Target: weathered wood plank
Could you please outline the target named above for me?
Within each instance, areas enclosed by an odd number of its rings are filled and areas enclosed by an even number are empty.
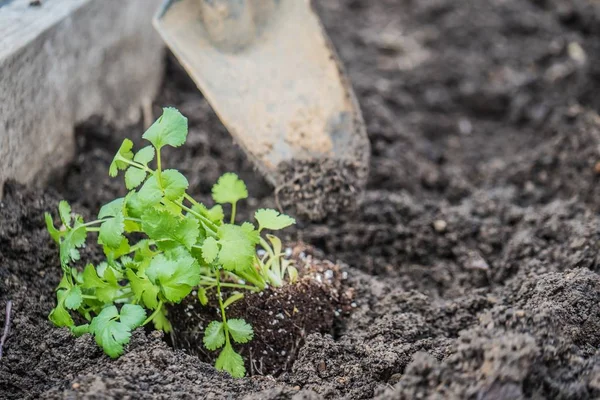
[[[76,123],[95,115],[101,115],[118,125],[129,123],[140,118],[141,104],[153,98],[160,83],[163,67],[163,44],[151,25],[151,17],[161,0],[47,0],[37,7],[29,6],[29,0],[0,1],[0,186],[6,179],[13,178],[25,183],[44,181],[49,170],[66,163],[73,154],[73,128]]]

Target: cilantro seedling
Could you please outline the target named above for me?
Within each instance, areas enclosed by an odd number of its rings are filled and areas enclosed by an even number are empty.
[[[132,330],[150,323],[157,329],[168,332],[174,329],[168,319],[168,305],[180,302],[195,289],[201,305],[208,306],[210,296],[214,295],[218,302],[222,320],[211,322],[205,330],[204,345],[210,351],[220,350],[215,367],[237,377],[245,376],[244,362],[233,346],[249,342],[254,336],[252,326],[242,319],[228,319],[226,312],[229,306],[242,298],[247,291],[258,292],[269,286],[279,286],[297,279],[297,269],[283,256],[280,238],[263,232],[283,229],[295,223],[294,219],[274,210],[262,209],[255,213],[256,226],[251,222],[236,223],[236,203],[248,197],[246,185],[233,173],[225,173],[212,188],[212,196],[216,204],[210,208],[192,198],[187,192],[189,184],[185,176],[175,169],[163,169],[161,151],[164,146],[179,147],[185,143],[187,136],[187,119],[174,108],[165,108],[162,115],[142,136],[152,144],[134,152],[132,140],[124,139],[109,168],[109,175],[114,178],[123,170],[127,195],[112,201],[102,207],[96,220],[85,222],[82,217],[73,213],[67,201],[61,201],[57,207],[61,225],[56,229],[52,216],[46,212],[45,219],[50,236],[58,245],[63,276],[56,290],[57,304],[48,317],[56,326],[67,327],[76,335],[91,334],[107,355],[114,358],[120,356],[130,339]],[[76,265],[81,259],[79,249],[85,246],[89,233],[97,234],[97,241],[103,248],[106,260],[96,265],[88,264],[81,270]],[[221,288],[227,288],[232,292],[225,300]],[[229,218],[225,218],[224,205],[231,210]],[[258,258],[257,245],[263,249],[262,256]]]

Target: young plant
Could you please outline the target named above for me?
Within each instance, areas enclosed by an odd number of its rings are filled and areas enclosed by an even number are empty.
[[[282,286],[287,272],[288,282],[296,281],[297,271],[281,252],[281,241],[273,235],[260,236],[266,230],[279,230],[294,224],[295,220],[274,210],[260,209],[255,214],[258,230],[252,222],[235,223],[237,202],[249,196],[245,184],[233,173],[225,173],[212,188],[212,197],[217,204],[210,208],[196,201],[187,193],[188,181],[178,170],[162,168],[161,149],[166,146],[179,147],[185,143],[187,135],[187,119],[174,108],[165,108],[162,115],[142,136],[152,144],[133,153],[133,143],[128,139],[124,140],[108,170],[112,177],[123,171],[128,194],[101,207],[97,220],[87,222],[79,215],[74,214],[66,201],[60,201],[58,208],[61,224],[57,229],[50,214],[45,214],[47,229],[58,245],[63,276],[56,290],[57,304],[48,317],[58,327],[69,327],[74,335],[91,334],[105,353],[114,358],[121,355],[134,329],[152,322],[155,328],[167,332],[173,330],[168,318],[167,305],[180,302],[196,288],[201,304],[207,305],[209,295],[214,293],[218,301],[221,320],[211,322],[205,331],[204,344],[208,350],[222,349],[216,361],[216,368],[227,371],[234,377],[245,376],[244,359],[233,349],[233,343],[243,344],[253,339],[254,333],[251,325],[242,319],[227,319],[227,307],[244,296],[244,291],[260,291],[269,285]],[[97,240],[103,249],[106,260],[96,265],[88,263],[82,271],[73,265],[81,259],[79,249],[84,247],[89,233],[97,233]],[[232,294],[225,300],[220,290],[225,287],[232,290]],[[223,205],[230,205],[230,218],[225,218]],[[71,311],[76,311],[80,317],[74,318]],[[257,257],[257,245],[263,257]]]

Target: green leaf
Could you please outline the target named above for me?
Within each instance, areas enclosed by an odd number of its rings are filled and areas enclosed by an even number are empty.
[[[101,207],[101,208],[98,214],[98,219],[102,219],[108,217],[113,217],[117,215],[122,213],[124,198],[118,198]]]
[[[59,209],[59,215],[62,222],[65,226],[69,227],[71,224],[71,207],[67,201],[63,200],[61,200],[58,207]]]
[[[166,311],[163,306],[163,308],[154,316],[153,321],[153,322],[155,329],[160,330],[161,330],[166,333],[168,333],[172,331],[172,326],[170,322],[167,318]]]
[[[60,300],[57,306],[50,312],[49,317],[50,321],[54,323],[58,327],[69,327],[74,325],[73,320],[68,311],[64,308],[63,304]]]
[[[168,301],[178,303],[191,292],[192,288],[198,284],[200,280],[200,267],[196,261],[191,255],[178,252],[176,259],[169,259],[163,254],[159,254],[153,258],[145,272],[149,279],[155,284],[159,285],[163,294]]]
[[[278,230],[283,229],[294,224],[295,224],[295,219],[288,216],[284,214],[280,214],[278,211],[271,209],[258,209],[255,214],[255,218],[259,225],[259,232],[263,229]]]
[[[55,228],[51,214],[45,211],[44,216],[47,230],[52,238],[56,243],[59,243],[60,241],[61,232]]]
[[[207,213],[206,215],[210,220],[218,225],[220,225],[223,223],[224,215],[223,207],[221,205],[217,204],[218,205],[214,205],[211,209],[207,209]]]
[[[106,354],[113,358],[116,358],[123,353],[123,345],[129,342],[131,334],[131,329],[126,325],[116,321],[119,315],[115,305],[104,308],[92,321],[88,330],[93,334],[98,345],[102,347]]]
[[[60,257],[63,268],[68,264],[70,260],[75,261],[80,260],[80,252],[76,249],[83,247],[87,236],[87,232],[85,226],[80,225],[79,226],[77,222],[75,227],[67,232],[64,237],[59,246],[60,250]]]
[[[135,296],[137,302],[143,301],[143,303],[147,308],[152,309],[156,309],[158,306],[158,299],[157,297],[160,289],[156,286],[145,276],[142,277],[137,275],[131,270],[127,270],[126,273],[131,285],[132,290]]]
[[[153,160],[155,155],[155,152],[154,147],[150,146],[146,146],[138,151],[135,155],[133,160],[138,163],[143,164],[141,165],[147,166],[149,162]]]
[[[271,242],[273,253],[277,256],[281,254],[282,254],[282,243],[280,239],[277,236],[268,234],[266,236],[269,240]]]
[[[121,289],[120,285],[116,281],[112,283],[107,282],[100,278],[97,273],[95,268],[92,264],[88,264],[85,268],[83,274],[83,282],[82,287],[85,289],[95,289],[95,294],[101,302],[110,303],[117,297]]]
[[[118,317],[118,311],[116,306],[112,305],[102,309],[102,311],[95,317],[90,325],[90,331],[97,331],[110,322]]]
[[[132,330],[138,327],[143,323],[146,318],[146,313],[143,307],[139,305],[129,304],[124,304],[120,311],[120,319],[121,323],[127,326],[131,330]]]
[[[199,287],[197,291],[199,300],[202,305],[205,306],[208,304],[208,298],[206,293],[206,289]]]
[[[177,228],[179,224],[178,218],[172,214],[166,211],[150,208],[141,216],[142,224],[142,230],[147,234],[150,239],[156,240],[170,239],[172,234]]]
[[[161,181],[164,192],[165,197],[170,200],[176,200],[182,197],[189,185],[187,179],[179,171],[172,169],[168,169],[161,172]]]
[[[123,237],[122,235],[124,231],[124,218],[122,213],[117,213],[114,217],[106,220],[101,224],[99,234],[99,240],[105,245],[111,248],[115,249],[120,247]]]
[[[136,221],[132,220],[129,215],[126,216],[130,218],[125,219],[124,224],[124,229],[126,233],[138,232],[142,232],[141,225],[141,223]]]
[[[113,248],[108,246],[104,246],[103,249],[108,261],[113,261],[117,259],[126,254],[130,253],[130,248],[128,240],[123,236],[121,236],[121,240],[117,248]]]
[[[216,321],[212,321],[205,330],[203,340],[204,346],[209,350],[215,350],[223,346],[225,342],[225,336],[222,322]]]
[[[138,192],[134,191],[130,191],[125,198],[125,212],[127,216],[134,218],[140,218],[143,213],[146,209],[146,207],[143,203],[139,198]]]
[[[104,327],[94,332],[94,334],[97,344],[103,348],[104,352],[112,358],[117,358],[124,353],[124,344],[130,343],[131,331],[124,325],[115,321],[111,321]]]
[[[71,326],[70,329],[73,335],[77,337],[81,336],[84,334],[89,333],[89,324],[85,324],[83,325],[75,326]]]
[[[133,146],[133,142],[128,139],[124,139],[117,153],[113,159],[109,167],[109,175],[112,177],[116,177],[119,170],[124,170],[130,165],[125,162],[121,159],[129,160],[133,160],[133,154],[131,150]]]
[[[241,344],[249,342],[253,338],[254,334],[252,326],[242,319],[229,319],[227,322],[228,329],[231,336],[235,342]]]
[[[289,280],[289,283],[294,284],[298,279],[298,272],[297,268],[290,265],[290,266],[287,267],[288,276]]]
[[[206,263],[211,264],[215,260],[217,256],[219,251],[218,243],[213,237],[207,237],[203,243],[202,248],[202,254],[203,258]]]
[[[101,278],[109,284],[116,286],[120,286],[119,281],[124,278],[123,273],[119,270],[117,266],[111,263],[103,263],[107,266],[103,270]],[[100,268],[98,268],[98,274],[100,274]]]
[[[71,260],[76,261],[80,259],[80,254],[78,250],[73,246],[72,246],[71,242],[67,240],[63,240],[59,246],[59,256],[61,263],[62,269],[66,269],[68,265]]]
[[[241,271],[252,266],[255,254],[255,246],[258,241],[258,237],[250,232],[246,228],[235,225],[226,224],[219,227],[217,234],[219,238],[219,243],[221,247],[218,257],[220,263],[226,269],[230,271]]]
[[[260,242],[260,235],[258,231],[257,231],[252,223],[248,222],[244,222],[241,226],[242,230],[245,232],[248,237],[249,240],[254,244],[256,244]]]
[[[85,268],[83,274],[83,282],[82,286],[86,289],[93,289],[107,284],[98,276],[95,268],[92,264],[88,264]]]
[[[237,292],[239,293],[235,293],[228,297],[226,301],[223,304],[223,308],[225,309],[235,302],[245,297],[244,296],[244,295],[245,294]]]
[[[146,178],[147,172],[134,166],[130,166],[125,173],[125,184],[127,189],[130,190],[137,188]]]
[[[150,247],[150,240],[144,239],[138,242],[139,246],[135,253],[134,260],[139,263],[138,270],[144,270],[147,265],[152,257],[156,254]]]
[[[198,221],[190,215],[183,218],[178,217],[168,212],[154,209],[150,209],[142,215],[142,228],[149,238],[160,242],[160,246],[165,247],[172,247],[176,245],[181,244],[190,249],[195,244],[200,233]]]
[[[216,369],[220,370],[224,370],[230,373],[234,378],[240,378],[244,376],[246,371],[245,370],[244,363],[242,357],[237,353],[234,350],[230,345],[226,345],[221,352],[219,356],[216,361],[215,365]]]
[[[240,200],[249,197],[245,183],[239,179],[237,175],[233,173],[226,173],[221,176],[216,184],[212,187],[212,196],[215,202],[222,204],[227,203],[233,204]]]
[[[64,300],[64,304],[66,308],[71,309],[76,309],[80,307],[83,300],[82,295],[81,288],[78,286],[74,286],[69,289],[65,295]]]
[[[159,202],[163,198],[163,193],[158,183],[155,175],[152,175],[146,180],[140,189],[137,194],[137,201],[139,201],[142,208],[146,208],[154,205]]]
[[[188,133],[188,124],[187,120],[179,111],[174,108],[163,108],[163,113],[161,117],[144,133],[143,138],[149,141],[159,150],[165,145],[169,145],[173,147],[178,147],[184,144]]]
[[[119,261],[123,268],[137,270],[139,265],[136,261],[135,261],[129,256],[122,256]]]
[[[162,199],[160,208],[156,207],[160,209],[168,212],[178,217],[182,217],[182,208],[176,203],[183,202],[183,195],[181,198],[177,199],[174,201],[168,200],[170,199],[164,198]]]
[[[123,346],[129,342],[131,334],[131,330],[141,325],[145,318],[146,313],[140,305],[127,304],[122,307],[120,314],[115,306],[109,306],[103,309],[92,321],[89,327],[89,332],[93,334],[97,342],[110,357],[115,358],[123,353]]]
[[[68,272],[64,273],[56,289],[56,291],[58,291],[62,289],[68,290],[72,288],[74,286],[73,285],[68,278]]]
[[[204,205],[200,203],[193,205],[192,210],[197,213],[209,219],[209,220],[217,225],[221,225],[223,223],[224,215],[223,209],[221,205],[216,205],[209,209]]]

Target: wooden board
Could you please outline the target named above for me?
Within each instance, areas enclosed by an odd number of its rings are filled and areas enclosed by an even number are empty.
[[[0,0],[0,186],[6,179],[12,178],[24,183],[43,182],[50,170],[66,163],[72,157],[74,144],[73,129],[75,124],[95,115],[100,115],[119,126],[139,120],[142,103],[151,101],[159,86],[163,71],[163,43],[152,27],[151,19],[161,0],[42,0],[39,6],[30,6],[30,0]]]

